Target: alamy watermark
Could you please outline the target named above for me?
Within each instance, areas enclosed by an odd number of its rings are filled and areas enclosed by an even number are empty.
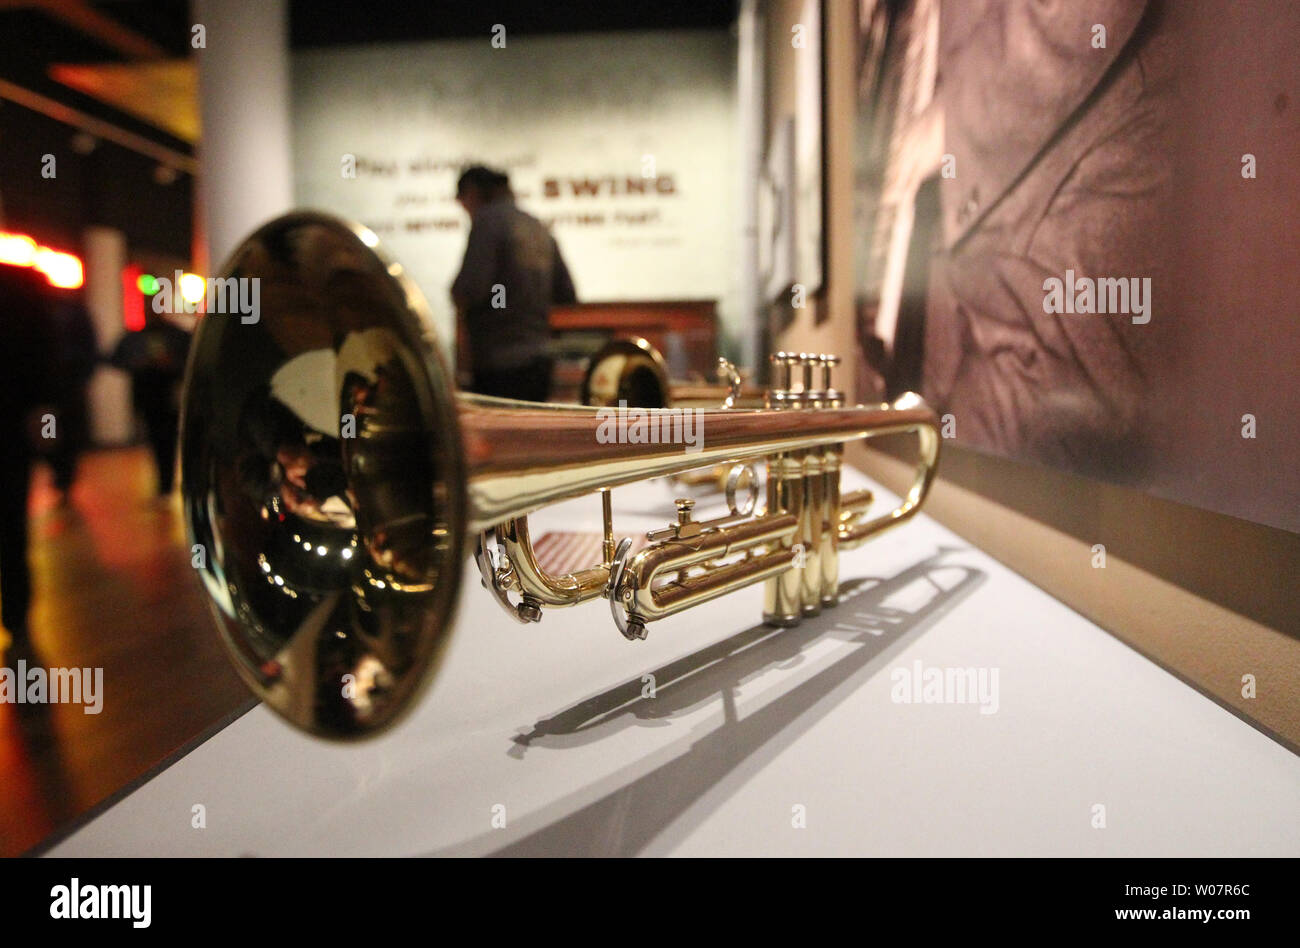
[[[1132,324],[1142,325],[1150,322],[1152,297],[1151,278],[1117,278],[1076,276],[1074,269],[1067,269],[1063,278],[1049,277],[1043,281],[1044,298],[1043,309],[1046,314],[1105,314],[1130,315]]]
[[[898,667],[891,670],[891,699],[894,703],[923,704],[974,704],[979,706],[979,713],[983,715],[996,714],[999,708],[999,668],[938,666],[925,667],[920,660],[915,660],[910,668]]]
[[[23,704],[83,704],[84,714],[98,714],[103,710],[103,668],[70,668],[56,667],[48,669],[37,666],[29,668],[25,660],[19,660],[16,669],[0,666],[0,703]]]
[[[69,884],[52,886],[51,891],[50,917],[54,919],[121,919],[131,921],[133,927],[138,929],[151,927],[152,886],[148,884],[95,885],[82,883],[78,877],[72,877]]]
[[[629,408],[626,401],[620,401],[617,407],[602,407],[596,412],[599,425],[596,434],[597,442],[604,444],[682,444],[686,453],[696,453],[702,449],[704,418],[705,413],[702,409],[676,408],[648,410],[639,408]]]
[[[173,278],[161,277],[156,279],[157,287],[151,305],[155,314],[174,313],[193,314],[202,311],[211,315],[238,315],[242,324],[256,324],[260,319],[260,278],[205,278],[177,270]]]

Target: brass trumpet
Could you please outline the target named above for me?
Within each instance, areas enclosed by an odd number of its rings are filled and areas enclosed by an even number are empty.
[[[451,629],[465,556],[473,551],[484,584],[515,620],[537,622],[545,610],[605,598],[617,628],[628,639],[645,638],[647,624],[755,582],[766,582],[764,620],[787,626],[837,601],[838,553],[913,515],[929,490],[940,446],[935,416],[919,397],[908,394],[890,405],[846,407],[830,383],[830,367],[779,352],[767,409],[702,409],[687,419],[681,409],[647,409],[637,419],[673,436],[693,422],[699,435],[687,451],[679,438],[613,438],[619,412],[591,407],[540,405],[457,393],[437,349],[426,303],[400,266],[381,257],[372,232],[326,215],[300,211],[265,224],[234,252],[224,278],[260,280],[261,311],[251,318],[211,312],[200,322],[187,368],[182,424],[182,491],[190,542],[226,646],[241,677],[263,701],[292,724],[319,736],[348,740],[373,735],[399,719],[433,678]],[[677,522],[647,535],[648,546],[631,556],[631,538],[614,543],[609,488],[713,464],[740,465],[761,458],[767,462],[766,509],[731,499],[729,515],[710,521],[693,520],[690,501],[680,502]],[[922,449],[914,483],[898,509],[867,520],[868,492],[839,493],[842,445],[850,439],[914,431]],[[566,575],[549,575],[538,563],[529,539],[528,514],[546,505],[592,492],[602,493],[605,533],[602,562]]]

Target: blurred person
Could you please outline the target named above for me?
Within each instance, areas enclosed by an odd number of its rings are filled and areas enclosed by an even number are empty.
[[[156,465],[159,497],[169,495],[173,490],[179,421],[180,390],[190,339],[189,333],[146,307],[146,325],[141,330],[127,333],[120,341],[112,356],[111,363],[131,374],[133,405],[143,420]]]
[[[27,558],[28,526],[28,487],[35,437],[40,427],[39,410],[55,402],[55,352],[57,341],[50,314],[49,289],[43,277],[33,269],[0,265],[0,402],[0,621],[16,643],[25,643],[31,592],[30,568]]]
[[[517,207],[507,175],[482,166],[471,166],[458,179],[457,200],[472,220],[462,267],[450,290],[457,312],[459,364],[470,366],[469,389],[480,394],[534,401],[549,399],[553,362],[549,354],[549,310],[553,305],[577,302],[572,280],[554,237],[540,221]]]
[[[89,424],[87,406],[87,388],[100,357],[95,329],[79,293],[62,291],[54,299],[53,306],[58,345],[56,359],[59,391],[57,401],[59,427],[53,450],[48,459],[53,470],[55,487],[61,492],[61,502],[66,504],[75,476],[78,458],[89,442]]]

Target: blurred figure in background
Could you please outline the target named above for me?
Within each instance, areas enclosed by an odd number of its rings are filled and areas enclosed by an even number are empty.
[[[146,307],[146,323],[144,329],[124,335],[112,355],[111,363],[131,374],[133,405],[143,420],[156,465],[159,496],[169,495],[173,488],[179,420],[180,386],[184,373],[190,337],[186,331]]]
[[[53,300],[54,322],[57,329],[57,366],[59,431],[49,461],[53,470],[55,487],[61,492],[61,503],[66,504],[75,477],[78,458],[89,442],[89,427],[87,405],[87,388],[99,359],[98,342],[91,319],[79,292],[65,290],[58,293]]]
[[[0,621],[16,643],[25,643],[31,591],[27,547],[28,536],[27,495],[34,443],[42,426],[37,410],[57,402],[55,353],[57,342],[50,313],[47,282],[36,270],[0,264]]]
[[[474,165],[463,172],[458,181],[457,200],[472,219],[463,265],[450,290],[457,312],[458,364],[471,366],[470,390],[480,394],[534,401],[549,399],[553,361],[549,353],[549,310],[553,305],[577,302],[573,282],[554,238],[540,221],[518,208],[506,174]]]

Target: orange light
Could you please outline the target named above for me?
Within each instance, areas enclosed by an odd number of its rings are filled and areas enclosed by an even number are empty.
[[[35,267],[45,275],[52,286],[64,289],[78,289],[84,284],[84,270],[81,260],[74,255],[53,250],[43,246],[37,249]]]
[[[64,289],[77,289],[84,285],[84,270],[82,262],[77,256],[39,245],[29,236],[22,234],[0,231],[0,264],[29,267],[33,267],[44,274],[51,286]]]
[[[17,266],[29,267],[35,265],[38,249],[37,244],[31,238],[24,235],[4,232],[0,232],[0,263]]]

